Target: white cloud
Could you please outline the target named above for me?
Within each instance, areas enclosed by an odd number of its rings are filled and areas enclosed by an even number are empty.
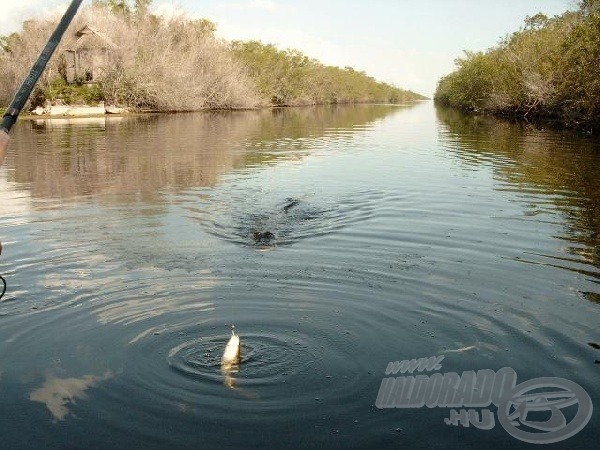
[[[339,56],[345,51],[342,47],[319,36],[297,29],[273,27],[253,26],[250,24],[241,24],[229,21],[225,18],[221,19],[217,18],[219,25],[217,32],[218,35],[229,40],[259,40],[265,43],[273,44],[282,49],[292,48],[301,50],[311,57],[325,60],[330,64],[340,64],[343,59]]]
[[[191,20],[207,19],[213,21],[212,18],[204,14],[195,13],[191,13],[180,5],[182,4],[178,2],[163,2],[163,3],[156,4],[152,10],[152,14],[162,17],[168,20],[179,18],[183,18]]]
[[[102,376],[88,375],[81,378],[59,378],[49,374],[46,375],[46,379],[41,387],[31,392],[29,397],[31,401],[45,403],[47,407],[56,420],[64,420],[70,413],[70,409],[77,399],[85,399],[87,390],[91,387],[97,386],[99,382],[109,379],[113,376],[112,371],[107,371]]]
[[[61,0],[20,0],[18,1],[6,2],[0,7],[2,12],[0,16],[0,35],[4,35],[19,31],[24,21],[29,19],[47,16],[60,16],[66,11],[68,4]]]
[[[239,2],[234,2],[226,3],[219,5],[222,8],[232,10],[258,10],[272,12],[279,12],[286,9],[284,5],[276,2],[272,0],[251,0],[253,1]]]
[[[153,14],[169,19],[180,17],[189,17],[190,15],[182,8],[173,3],[162,3],[153,9]]]
[[[253,0],[249,5],[250,7],[270,11],[278,10],[282,6],[276,3],[271,0]]]

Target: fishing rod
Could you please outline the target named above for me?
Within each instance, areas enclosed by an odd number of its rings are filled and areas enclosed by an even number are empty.
[[[28,99],[35,85],[61,40],[64,33],[71,22],[83,0],[73,0],[63,16],[60,22],[36,61],[15,96],[2,118],[0,125],[0,165],[2,164],[9,141],[9,131],[15,123],[21,111]]]
[[[0,125],[0,166],[2,165],[10,139],[9,134],[10,130],[15,123],[21,111],[28,99],[34,87],[61,40],[83,0],[73,0],[60,21],[52,35],[17,92],[15,96],[2,118]],[[0,275],[0,281],[2,285],[0,296],[1,299],[7,288],[5,279]],[[0,241],[0,255],[2,251],[2,245]]]
[[[5,293],[7,288],[7,284],[4,278],[0,275],[0,281],[1,281],[3,286],[0,295],[0,300],[1,300]],[[2,252],[2,245],[0,241],[0,256]]]
[[[6,292],[7,286],[5,279],[0,275],[0,281],[2,282],[3,288],[2,286],[2,291],[0,294],[0,300],[1,300],[5,292]],[[0,256],[2,252],[2,245],[0,241]]]

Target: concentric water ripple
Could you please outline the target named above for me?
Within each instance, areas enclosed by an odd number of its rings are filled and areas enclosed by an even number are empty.
[[[249,194],[239,195],[244,187],[239,187],[240,191],[230,191],[200,202],[202,207],[194,206],[189,207],[192,215],[208,233],[226,241],[242,245],[259,246],[281,246],[290,245],[308,238],[323,237],[358,222],[371,218],[381,196],[378,192],[359,192],[350,197],[335,199],[321,199],[314,195],[299,198],[291,197],[283,198],[278,201],[271,195],[267,195],[268,201],[261,201]],[[264,233],[269,233],[267,238],[263,238]]]
[[[323,350],[315,347],[315,343],[307,337],[296,332],[288,336],[288,340],[283,339],[283,334],[244,334],[241,349],[241,358],[239,371],[230,375],[223,373],[221,369],[221,357],[227,341],[227,335],[194,339],[183,343],[171,349],[168,355],[168,364],[178,373],[203,380],[220,381],[229,376],[235,378],[236,387],[240,388],[274,384],[292,379],[312,371],[322,371],[323,361]]]
[[[441,114],[436,119],[426,103],[412,110],[378,107],[290,109],[272,112],[145,117],[89,128],[68,124],[33,129],[21,121],[5,166],[0,171],[0,237],[5,245],[0,268],[10,288],[0,304],[0,390],[5,448],[209,448],[351,448],[438,447],[460,439],[466,447],[515,447],[515,441],[500,428],[480,430],[444,426],[447,410],[378,410],[373,405],[388,361],[443,355],[442,372],[514,367],[520,381],[544,376],[565,377],[581,385],[595,399],[599,397],[595,380],[600,339],[597,332],[599,277],[597,178],[600,160],[590,141],[479,121]],[[240,366],[222,366],[220,359],[234,323],[242,344]],[[576,448],[597,441],[597,418],[568,444]]]

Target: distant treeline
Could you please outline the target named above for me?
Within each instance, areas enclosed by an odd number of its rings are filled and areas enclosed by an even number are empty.
[[[310,58],[297,50],[279,50],[274,45],[262,43],[258,41],[235,41],[231,44],[234,54],[242,63],[258,90],[261,97],[267,99],[274,105],[325,104],[375,102],[396,103],[426,98],[411,91],[401,89],[383,82],[379,82],[365,73],[357,71],[350,67],[341,68],[332,66],[327,66],[314,59]]]
[[[324,65],[296,50],[279,50],[275,46],[256,42],[229,42],[215,37],[216,25],[206,19],[194,20],[184,15],[166,18],[149,13],[150,0],[135,0],[133,5],[124,0],[96,0],[80,11],[53,59],[41,79],[31,101],[31,106],[40,105],[47,101],[63,101],[67,103],[91,103],[101,101],[130,108],[170,111],[247,108],[260,106],[376,102],[396,103],[426,98],[420,95],[376,80],[349,67],[343,69]],[[55,26],[58,18],[25,21],[22,32],[0,37],[0,106],[7,105]],[[99,31],[111,44],[110,64],[96,83],[91,84],[80,78],[74,83],[67,83],[65,60],[61,55],[74,32],[86,25]]]
[[[438,104],[456,107],[474,112],[517,116],[523,118],[542,118],[555,119],[569,126],[594,131],[600,130],[600,0],[585,0],[580,2],[578,10],[567,12],[560,16],[549,18],[540,13],[526,18],[524,27],[506,38],[495,47],[484,52],[465,52],[465,56],[456,60],[458,70],[440,79],[434,99]]]

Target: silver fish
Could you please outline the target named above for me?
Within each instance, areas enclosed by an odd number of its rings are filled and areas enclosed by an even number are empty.
[[[241,359],[240,344],[240,338],[235,332],[234,328],[232,326],[232,334],[225,348],[221,361],[221,372],[224,377],[224,384],[232,389],[235,388],[235,374],[239,373],[239,368]]]

